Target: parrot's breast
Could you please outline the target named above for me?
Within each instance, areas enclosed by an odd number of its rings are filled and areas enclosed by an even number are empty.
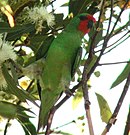
[[[65,90],[68,87],[71,80],[71,72],[73,64],[74,63],[78,48],[79,48],[81,44],[81,40],[79,35],[75,33],[74,32],[72,36],[72,33],[63,32],[63,33],[58,36],[53,42],[49,49],[47,56],[44,70],[42,75],[43,81],[43,85],[44,89],[49,89],[56,92],[56,91],[60,92]]]

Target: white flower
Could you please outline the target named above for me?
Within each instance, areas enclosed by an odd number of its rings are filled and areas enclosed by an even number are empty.
[[[38,32],[41,31],[42,31],[43,26],[43,22],[46,21],[48,26],[51,27],[56,23],[54,22],[55,18],[54,15],[48,12],[46,8],[47,7],[45,7],[42,5],[38,7],[29,8],[27,7],[23,10],[25,10],[26,14],[24,18],[26,21],[26,18],[29,22],[34,23],[36,28]]]
[[[16,55],[13,49],[13,48],[9,42],[5,41],[2,40],[2,36],[0,34],[0,66],[5,60],[9,59],[16,60]]]
[[[5,41],[2,40],[2,36],[3,37],[1,33],[0,36],[0,88],[6,88],[7,86],[6,80],[5,79],[2,73],[2,71],[1,67],[3,62],[5,62],[5,60],[9,59],[16,60],[16,55],[13,49],[13,48],[9,42]]]
[[[5,88],[7,87],[7,83],[2,73],[2,70],[0,65],[0,89]]]

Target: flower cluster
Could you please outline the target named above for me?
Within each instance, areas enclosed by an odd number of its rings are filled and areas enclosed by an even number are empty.
[[[0,38],[0,88],[5,87],[7,86],[5,85],[7,85],[3,75],[2,72],[2,68],[1,70],[2,63],[9,59],[16,60],[16,55],[13,49],[13,48],[9,42],[5,41],[2,40],[3,37],[1,33]]]
[[[49,13],[46,8],[47,7],[45,7],[43,5],[36,7],[36,6],[32,8],[26,7],[25,6],[24,10],[26,14],[23,16],[23,20],[26,20],[28,22],[34,23],[37,31],[38,32],[42,31],[43,27],[43,22],[46,21],[48,26],[51,27],[55,24],[54,22],[55,18],[53,14]]]

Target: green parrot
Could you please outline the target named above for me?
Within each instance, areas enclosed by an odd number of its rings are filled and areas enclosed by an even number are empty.
[[[86,13],[85,13],[78,15],[72,19],[63,32],[56,37],[53,41],[48,51],[45,64],[44,70],[42,74],[42,78],[41,103],[39,115],[38,130],[42,127],[44,130],[44,128],[47,124],[48,116],[49,118],[49,113],[52,108],[55,104],[62,92],[66,91],[69,87],[70,81],[71,81],[76,69],[75,64],[76,66],[79,62],[79,58],[78,56],[80,51],[82,38],[83,38],[85,34],[89,32],[93,25],[96,21],[94,17],[93,16]]]

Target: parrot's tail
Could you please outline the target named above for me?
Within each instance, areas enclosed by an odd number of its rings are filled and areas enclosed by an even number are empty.
[[[43,91],[42,89],[41,96],[41,104],[39,114],[38,128],[37,131],[41,130],[40,129],[40,128],[44,129],[48,122],[49,114],[52,108],[55,104],[57,100],[58,96],[57,94],[52,92],[51,90],[45,89]]]

